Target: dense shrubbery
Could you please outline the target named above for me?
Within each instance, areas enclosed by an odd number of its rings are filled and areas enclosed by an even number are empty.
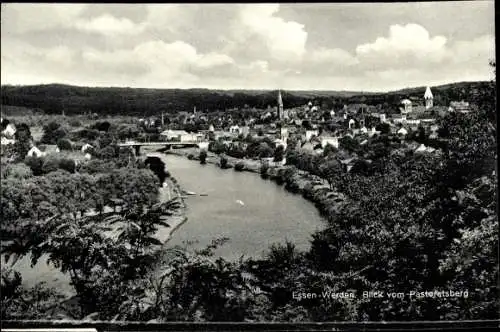
[[[200,165],[201,164],[206,164],[207,152],[205,151],[201,151],[199,154]]]
[[[245,169],[245,165],[244,163],[240,161],[241,162],[237,162],[234,167],[235,171],[243,171]]]
[[[69,139],[62,138],[58,140],[57,143],[58,148],[62,151],[63,150],[72,150],[73,148],[71,141],[67,140]]]

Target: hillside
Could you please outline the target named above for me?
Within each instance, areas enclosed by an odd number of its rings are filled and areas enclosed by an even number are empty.
[[[200,89],[143,89],[121,88],[84,87],[56,84],[47,85],[19,86],[10,86],[6,85],[1,87],[1,104],[42,110],[46,113],[53,113],[60,114],[64,110],[66,114],[81,114],[87,112],[97,113],[102,115],[111,114],[137,115],[144,116],[160,112],[175,113],[181,111],[191,111],[195,106],[199,111],[212,110],[223,110],[248,105],[249,107],[264,108],[276,105],[276,99],[277,91],[261,90],[222,90]],[[417,87],[385,93],[355,92],[347,91],[282,91],[285,108],[301,106],[312,100],[316,103],[328,107],[338,107],[344,103],[391,104],[398,103],[400,99],[412,96],[422,96],[426,87]],[[448,105],[450,100],[468,99],[471,93],[479,91],[487,87],[490,82],[461,82],[432,87],[437,104]]]

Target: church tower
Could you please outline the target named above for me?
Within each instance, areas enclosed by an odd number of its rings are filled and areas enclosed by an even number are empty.
[[[284,116],[283,111],[283,104],[282,99],[281,92],[279,89],[278,94],[277,102],[278,104],[278,115],[280,120],[283,120]]]
[[[430,87],[427,87],[424,95],[425,103],[425,108],[428,109],[432,107],[433,107],[433,95],[431,91]]]

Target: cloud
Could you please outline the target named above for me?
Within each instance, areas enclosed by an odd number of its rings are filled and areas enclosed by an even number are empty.
[[[410,66],[415,63],[438,63],[445,59],[446,55],[446,45],[447,39],[443,36],[437,36],[431,37],[428,31],[423,27],[417,24],[408,24],[404,26],[396,24],[389,27],[389,37],[379,37],[374,42],[358,45],[356,49],[356,55],[360,62],[368,66],[375,67],[385,67],[389,63],[394,67]]]
[[[444,25],[435,23],[433,19],[412,16],[409,4],[385,5],[387,20],[375,20],[372,15],[375,5],[352,4],[348,6],[280,4],[159,4],[137,5],[2,4],[1,18],[2,54],[2,82],[40,81],[67,82],[77,84],[158,87],[188,87],[192,86],[236,88],[315,88],[320,89],[377,90],[416,85],[444,83],[456,80],[472,80],[489,79],[491,71],[487,61],[495,58],[494,33],[485,22],[493,16],[486,9],[477,14],[465,7],[445,6],[443,20],[448,10],[457,17]],[[463,32],[463,23],[477,16],[474,27]],[[419,10],[424,12],[442,5],[429,4]]]
[[[248,29],[248,33],[243,33],[243,37],[249,34],[254,34],[260,37],[264,42],[271,56],[275,59],[279,59],[285,61],[291,61],[300,59],[305,52],[305,47],[307,39],[307,33],[303,25],[293,21],[286,21],[282,18],[275,16],[279,9],[279,4],[253,4],[243,6],[240,12],[241,23],[244,29]],[[237,32],[241,33],[241,29]]]
[[[83,11],[87,5],[83,4],[2,4],[1,17],[2,25],[8,25],[10,33],[23,33],[35,30],[46,30],[58,27],[69,27],[73,25],[75,20]]]
[[[128,35],[132,35],[139,34],[144,31],[145,26],[141,24],[136,24],[130,20],[126,18],[117,18],[109,14],[104,14],[104,15],[88,20],[81,19],[75,22],[75,27],[78,29],[83,31],[102,34],[107,36]]]

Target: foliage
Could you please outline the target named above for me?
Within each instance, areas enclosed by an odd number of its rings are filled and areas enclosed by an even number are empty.
[[[16,160],[23,160],[31,148],[33,139],[30,129],[28,125],[24,123],[20,123],[20,124],[16,126],[14,149],[16,156]]]
[[[23,163],[17,163],[13,164],[8,164],[4,166],[3,165],[1,170],[2,178],[3,179],[10,178],[19,179],[21,179],[20,180],[29,178],[33,176],[33,172],[29,166]]]
[[[274,157],[273,161],[276,162],[281,162],[283,160],[284,156],[284,147],[283,145],[279,145],[275,150],[274,153]]]
[[[59,169],[67,171],[71,173],[75,173],[76,169],[76,164],[74,160],[73,159],[61,158],[59,161],[59,166],[58,164]]]
[[[29,156],[25,158],[24,163],[31,168],[33,175],[37,176],[43,174],[43,169],[44,159],[41,157],[34,156],[30,157]]]
[[[204,151],[200,151],[199,156],[200,164],[206,164],[207,152],[203,150]]]
[[[67,131],[60,124],[56,122],[50,122],[50,123],[43,127],[43,135],[41,139],[41,142],[45,144],[56,144],[58,140],[63,138],[67,135]]]
[[[72,150],[72,143],[68,139],[62,138],[57,141],[57,146],[61,151],[64,150]]]
[[[240,161],[241,162],[236,163],[234,167],[235,171],[243,171],[245,169],[245,165],[244,163]]]
[[[2,268],[1,279],[1,316],[2,320],[30,319],[34,320],[39,319],[45,319],[51,316],[49,312],[64,298],[55,289],[46,287],[43,283],[39,283],[31,289],[26,289],[22,284],[22,278],[19,272],[6,268]]]
[[[228,168],[229,164],[228,166],[228,161],[227,157],[226,157],[222,155],[220,157],[219,164],[222,169],[224,169]]]

